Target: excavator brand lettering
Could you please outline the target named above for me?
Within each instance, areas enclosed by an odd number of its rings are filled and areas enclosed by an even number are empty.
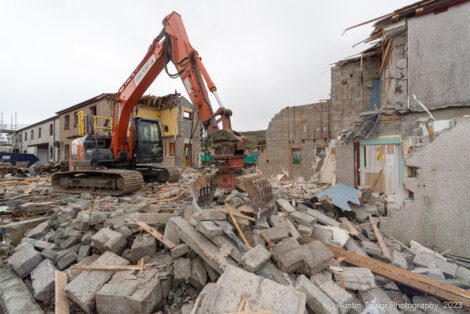
[[[156,58],[155,55],[152,55],[145,63],[135,76],[135,84],[138,85],[150,69],[152,65],[156,62]]]

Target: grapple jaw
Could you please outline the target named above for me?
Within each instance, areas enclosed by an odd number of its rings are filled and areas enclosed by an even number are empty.
[[[235,179],[235,183],[236,187],[243,191],[247,192],[251,201],[251,207],[255,210],[256,216],[256,223],[262,223],[266,222],[267,218],[271,216],[275,208],[271,184],[265,177],[259,174],[254,173],[240,176]]]
[[[200,174],[194,182],[192,188],[193,201],[193,205],[197,208],[206,207],[213,201],[214,196],[217,186],[216,180],[214,174]]]

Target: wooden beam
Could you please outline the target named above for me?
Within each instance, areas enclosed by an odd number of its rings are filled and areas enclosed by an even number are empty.
[[[55,314],[70,314],[68,297],[64,291],[64,289],[67,284],[67,276],[65,272],[63,272],[56,270],[55,273]]]
[[[250,221],[256,222],[255,221],[257,220],[254,218],[237,212],[233,212],[232,210],[232,214],[235,216],[246,219]],[[217,208],[217,211],[219,211],[226,214],[230,214],[229,213],[228,211],[221,208]]]
[[[353,236],[357,236],[359,233],[358,231],[350,221],[345,217],[340,217],[339,219],[344,226],[346,226],[346,227],[351,235]]]
[[[251,248],[251,246],[247,240],[236,219],[233,212],[230,208],[230,206],[226,203],[225,202],[226,209],[234,224],[240,236],[245,244],[250,248]]]
[[[170,240],[166,238],[160,233],[156,230],[151,227],[144,222],[140,221],[136,221],[136,224],[144,230],[153,236],[171,250],[172,249],[177,246],[177,245]]]
[[[452,285],[446,284],[422,275],[414,273],[404,269],[377,260],[369,257],[362,256],[352,252],[347,251],[339,247],[329,244],[324,244],[334,253],[337,258],[341,257],[345,257],[344,261],[355,266],[369,268],[371,271],[384,277],[432,295],[445,300],[461,303],[464,307],[470,307],[470,291],[464,290]]]
[[[392,259],[389,251],[378,228],[377,227],[377,226],[373,220],[371,215],[369,214],[368,216],[375,235],[377,239],[383,254],[386,259],[390,260]]]

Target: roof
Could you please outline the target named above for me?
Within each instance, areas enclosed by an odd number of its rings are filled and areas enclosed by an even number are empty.
[[[35,123],[22,128],[14,131],[15,132],[20,132],[24,130],[32,128],[45,123],[51,121],[59,117],[56,115],[51,117],[50,117],[46,119]]]
[[[434,13],[440,13],[445,11],[452,6],[456,6],[469,1],[470,0],[422,0],[401,8],[389,13],[347,28],[344,32],[348,31],[348,30],[374,22],[374,29],[370,36],[363,42],[370,42],[382,38],[384,28],[389,25],[397,22],[402,19]]]
[[[66,108],[55,113],[59,115],[72,111],[82,108],[82,107],[96,102],[100,100],[108,98],[109,99],[113,99],[115,95],[114,93],[103,93],[101,94],[89,99],[74,105]]]

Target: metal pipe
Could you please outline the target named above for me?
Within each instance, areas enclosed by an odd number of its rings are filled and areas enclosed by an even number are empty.
[[[428,113],[432,120],[435,120],[434,116],[431,113],[424,105],[423,103],[419,101],[415,95],[416,94],[412,94],[413,97],[420,106]]]
[[[222,102],[217,93],[217,91],[214,91],[212,92],[216,99],[220,107],[224,107]]]

